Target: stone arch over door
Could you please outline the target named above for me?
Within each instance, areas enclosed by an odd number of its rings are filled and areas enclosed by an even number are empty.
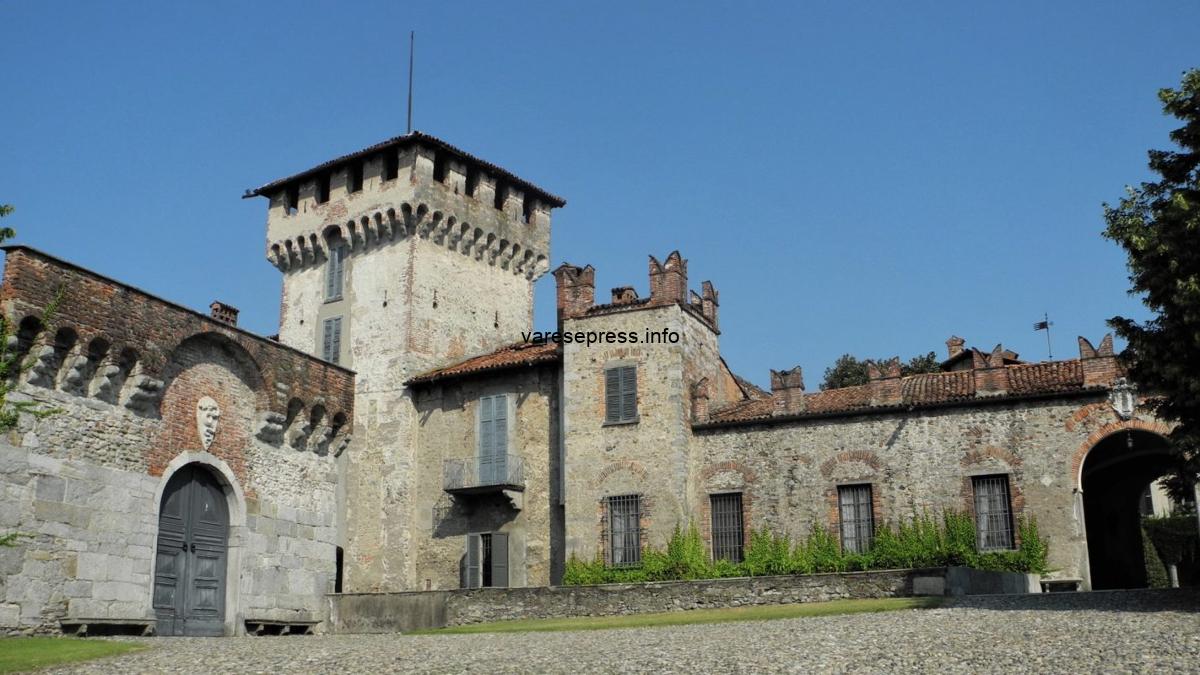
[[[1086,564],[1082,566],[1090,588],[1096,590],[1146,587],[1145,562],[1138,504],[1140,496],[1149,483],[1170,471],[1174,465],[1174,457],[1170,451],[1166,426],[1135,421],[1110,425],[1094,433],[1077,455],[1077,476],[1086,542]]]
[[[184,452],[169,463],[156,490],[154,515],[158,525],[155,546],[155,568],[152,578],[151,613],[159,619],[159,635],[236,635],[242,632],[240,609],[240,564],[246,533],[245,496],[231,470],[222,460],[206,452]],[[208,514],[204,513],[206,495]]]

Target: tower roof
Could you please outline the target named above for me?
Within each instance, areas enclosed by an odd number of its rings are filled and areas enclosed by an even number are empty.
[[[564,199],[546,191],[500,167],[468,153],[438,138],[419,131],[414,131],[409,134],[398,136],[325,162],[298,173],[272,181],[257,188],[246,191],[242,198],[268,196],[289,184],[302,181],[314,175],[349,161],[371,155],[387,149],[406,147],[417,144],[428,146],[449,154],[468,165],[483,169],[519,187],[526,193],[535,195],[551,206],[558,208],[566,205]]]

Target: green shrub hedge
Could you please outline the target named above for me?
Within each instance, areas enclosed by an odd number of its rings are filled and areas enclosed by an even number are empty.
[[[973,520],[969,514],[947,511],[940,520],[926,514],[895,526],[886,525],[877,529],[872,548],[866,553],[843,552],[836,536],[824,528],[815,527],[803,541],[793,542],[787,535],[776,535],[764,528],[752,532],[741,563],[710,559],[703,541],[694,523],[685,530],[677,525],[665,549],[647,548],[643,552],[641,565],[634,567],[608,567],[600,555],[593,561],[583,561],[572,555],[566,564],[563,583],[568,585],[704,579],[771,575],[802,574],[922,567],[965,566],[985,570],[1046,573],[1048,545],[1038,532],[1036,518],[1018,518],[1018,546],[1017,550],[980,552],[976,550],[976,534]]]

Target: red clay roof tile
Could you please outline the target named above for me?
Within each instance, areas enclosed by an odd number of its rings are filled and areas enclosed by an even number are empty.
[[[427,383],[443,379],[465,376],[477,373],[532,366],[544,363],[554,363],[561,359],[556,343],[534,344],[522,342],[507,346],[490,353],[470,358],[453,365],[426,372],[409,379],[406,384],[410,385]]]

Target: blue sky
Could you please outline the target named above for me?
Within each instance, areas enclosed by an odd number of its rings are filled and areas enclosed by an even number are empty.
[[[239,199],[244,190],[403,132],[408,30],[417,30],[416,126],[508,169],[569,200],[554,218],[553,261],[595,265],[599,298],[628,283],[647,293],[646,257],[681,249],[694,285],[711,278],[721,293],[722,349],[734,370],[763,385],[769,369],[803,365],[810,390],[838,355],[905,356],[936,349],[953,333],[984,349],[999,342],[1033,360],[1046,358],[1045,336],[1030,325],[1050,312],[1056,357],[1074,357],[1076,334],[1098,341],[1113,314],[1146,315],[1128,289],[1123,253],[1101,237],[1103,201],[1116,201],[1125,185],[1147,179],[1146,149],[1165,146],[1173,121],[1163,117],[1154,93],[1200,62],[1200,3],[1167,0],[1151,3],[857,3],[195,3],[40,3],[1,1],[0,202],[14,203],[18,240],[196,309],[218,298],[242,308],[242,326],[268,335],[277,328],[280,277],[264,258],[265,202]],[[553,278],[537,283],[537,327],[553,327]]]

